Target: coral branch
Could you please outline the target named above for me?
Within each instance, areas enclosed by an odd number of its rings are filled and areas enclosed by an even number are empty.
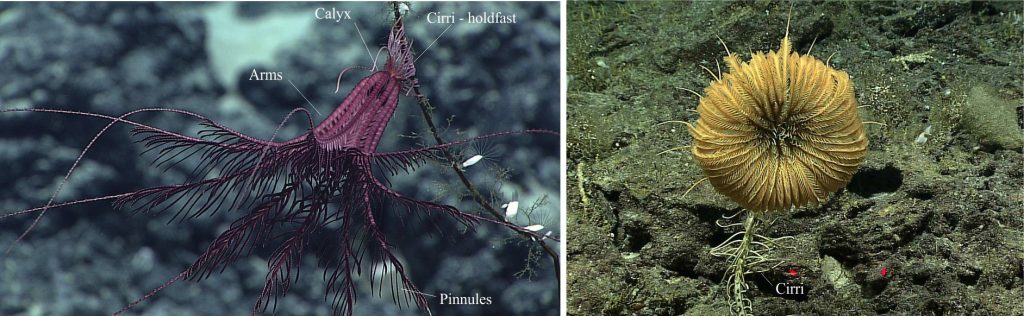
[[[478,204],[500,222],[505,222],[507,226],[515,226],[505,220],[502,212],[498,211],[476,188],[468,178],[460,166],[460,162],[445,148],[439,148],[440,152],[448,162],[463,184],[470,193],[474,200]],[[411,87],[420,107],[422,115],[434,140],[438,145],[447,143],[441,138],[432,119],[431,113],[433,108],[430,104],[428,99],[420,90],[417,83]],[[560,281],[559,255],[551,246],[546,243],[544,239],[550,239],[558,243],[558,238],[544,238],[537,233],[524,230],[514,230],[524,238],[528,238],[542,248],[552,261],[554,268],[555,279]],[[401,27],[402,21],[402,11],[400,2],[392,2],[393,9],[397,27]],[[408,52],[409,43],[407,37],[400,37],[400,46]],[[408,79],[415,80],[415,72]]]

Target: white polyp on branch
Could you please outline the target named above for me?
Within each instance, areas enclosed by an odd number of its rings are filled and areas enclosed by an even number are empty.
[[[544,228],[544,226],[543,225],[535,224],[536,225],[532,225],[524,227],[527,230],[535,232],[540,230]]]
[[[505,208],[506,208],[505,216],[506,220],[510,220],[512,218],[517,214],[519,202],[517,201],[513,201],[506,204]]]
[[[483,157],[484,156],[479,155],[475,155],[463,162],[462,165],[463,168],[471,166],[475,164],[480,161]]]
[[[398,5],[399,13],[403,16],[404,16],[411,10],[408,4],[404,2],[400,2]]]

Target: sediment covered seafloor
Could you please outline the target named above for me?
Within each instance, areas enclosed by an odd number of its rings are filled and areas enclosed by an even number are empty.
[[[762,233],[772,237],[792,236],[776,254],[784,263],[773,270],[747,276],[756,315],[925,315],[938,314],[1021,315],[1024,286],[1021,269],[1024,258],[1024,167],[1022,120],[1024,101],[1023,5],[1018,2],[853,2],[795,2],[789,32],[797,52],[811,54],[852,76],[862,120],[883,123],[866,125],[870,144],[867,158],[847,187],[834,194],[823,206],[780,213]],[[568,3],[568,57],[569,81],[568,112],[568,305],[569,315],[724,315],[729,313],[721,282],[728,262],[707,253],[734,232],[715,223],[741,209],[705,182],[683,197],[683,191],[705,176],[686,150],[665,151],[691,142],[683,124],[659,124],[670,120],[695,122],[698,98],[684,89],[701,92],[713,78],[701,65],[717,73],[725,52],[717,37],[747,60],[750,52],[776,50],[785,32],[790,4],[765,2],[695,2]],[[781,283],[802,285],[806,295],[778,295],[774,286]]]

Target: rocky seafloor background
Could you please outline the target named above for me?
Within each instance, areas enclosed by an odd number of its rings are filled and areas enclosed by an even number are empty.
[[[281,71],[326,116],[365,72],[347,72],[340,94],[333,94],[338,73],[347,66],[370,66],[370,58],[352,22],[357,22],[371,51],[384,44],[393,17],[385,3],[215,3],[211,4],[73,3],[22,4],[0,3],[0,104],[3,108],[30,107],[71,109],[114,115],[145,107],[170,107],[198,112],[250,135],[267,139],[287,112],[306,103],[286,81],[248,82],[250,70]],[[170,215],[151,217],[112,210],[106,202],[51,210],[29,236],[8,254],[0,254],[0,315],[108,315],[171,278],[188,266],[237,215],[224,212],[192,221],[167,223]],[[435,122],[450,128],[444,137],[453,140],[493,132],[531,128],[558,129],[558,3],[487,4],[479,3],[445,4],[416,4],[406,23],[415,47],[422,51],[445,27],[425,23],[427,12],[501,11],[520,15],[518,25],[455,25],[417,62],[419,80],[435,108]],[[390,218],[386,230],[413,279],[424,293],[491,296],[493,306],[431,305],[434,315],[557,315],[558,293],[551,262],[542,257],[528,265],[529,250],[501,228],[484,225],[465,235],[453,224],[446,238],[431,238],[429,227],[408,227]],[[0,209],[3,213],[43,205],[85,144],[107,121],[42,113],[5,113],[0,116]],[[558,229],[558,138],[542,136],[501,138],[473,148],[488,151],[490,160],[468,170],[485,190],[500,166],[513,170],[501,193],[527,206],[545,196],[547,203],[538,207],[530,220],[521,213],[518,221]],[[138,156],[144,148],[134,143],[126,127],[117,127],[99,140],[57,198],[59,202],[182,182],[190,169],[184,166],[162,171],[151,166],[152,156]],[[258,253],[201,282],[180,282],[130,311],[133,315],[248,315],[266,275],[266,253]],[[444,192],[460,189],[452,173],[437,165],[427,165],[412,175],[391,176],[391,185],[398,191],[422,199],[436,199],[475,212],[474,204],[456,200]],[[330,313],[320,273],[312,256],[306,258],[301,279],[277,305],[277,315],[324,315]],[[404,97],[385,134],[382,150],[408,149],[430,140],[405,136],[427,132],[413,98]],[[381,299],[368,293],[368,284],[362,283],[355,314],[419,315],[417,309],[398,309],[387,295]],[[175,114],[138,115],[137,120],[175,131],[195,132],[196,122]],[[0,221],[0,241],[6,248],[35,218],[29,214]],[[317,7],[352,10],[351,19],[336,23],[313,18]],[[293,120],[283,132],[288,138],[302,132],[302,120]]]
[[[851,75],[863,120],[884,123],[866,125],[870,140],[869,155],[850,184],[822,206],[782,213],[761,233],[773,237],[792,236],[777,253],[784,265],[767,272],[748,276],[755,315],[1022,315],[1024,291],[1024,157],[1022,153],[1024,116],[1024,2],[948,2],[813,1],[793,3],[790,33],[796,50],[805,54],[815,42],[812,54]],[[693,2],[570,2],[568,10],[569,87],[568,106],[568,315],[728,315],[721,282],[727,263],[708,252],[734,232],[716,226],[716,221],[740,208],[704,182],[683,198],[683,192],[704,175],[685,150],[658,154],[689,143],[690,137],[682,124],[655,125],[669,120],[695,121],[698,98],[682,88],[701,92],[712,77],[699,66],[714,70],[725,53],[717,37],[746,59],[751,51],[776,50],[785,31],[790,3],[697,1]],[[775,295],[776,283],[803,284],[806,295]]]

